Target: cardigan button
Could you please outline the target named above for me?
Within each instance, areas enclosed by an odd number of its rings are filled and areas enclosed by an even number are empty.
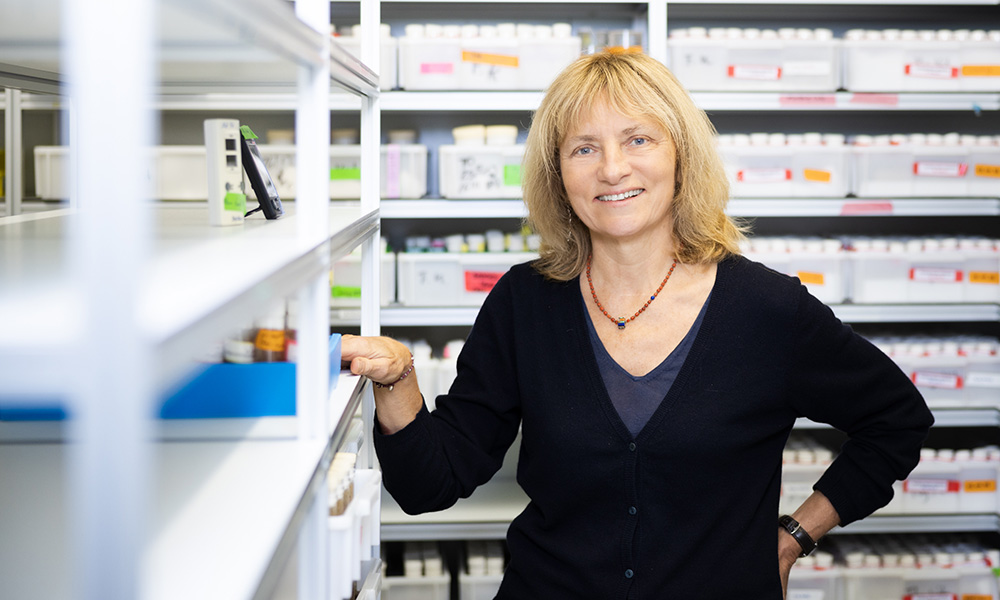
[[[634,442],[630,442],[628,448],[629,450],[634,452],[635,451],[637,447],[635,443]]]
[[[630,579],[632,578],[634,574],[632,570],[630,569],[626,569],[625,573],[625,577],[628,579]]]
[[[631,515],[636,515],[637,513],[637,508],[634,506],[630,506],[628,510],[630,516]]]

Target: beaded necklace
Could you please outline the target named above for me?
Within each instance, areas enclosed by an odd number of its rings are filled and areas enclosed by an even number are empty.
[[[617,326],[619,330],[624,330],[627,323],[633,320],[643,313],[662,290],[672,274],[677,264],[676,257],[674,260],[666,276],[654,294],[650,298],[635,314],[628,318],[623,316],[618,318],[612,317],[605,309],[597,297],[591,276],[591,265],[592,255],[588,257],[586,267],[586,275],[587,279],[593,299],[600,311]]]

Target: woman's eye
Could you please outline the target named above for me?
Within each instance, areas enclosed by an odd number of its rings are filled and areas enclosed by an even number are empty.
[[[648,144],[650,140],[647,138],[642,137],[639,137],[635,138],[631,141],[632,145],[636,146],[640,146]]]
[[[593,149],[588,147],[581,147],[583,148],[579,148],[573,153],[576,155],[585,156],[591,154],[593,151]]]

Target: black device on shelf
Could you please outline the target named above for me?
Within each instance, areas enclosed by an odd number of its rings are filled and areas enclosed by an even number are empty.
[[[261,209],[268,220],[278,219],[284,214],[281,201],[272,179],[263,161],[255,141],[257,137],[248,126],[240,126],[242,144],[241,145],[241,156],[244,169],[259,203],[258,208],[247,212],[247,216]]]

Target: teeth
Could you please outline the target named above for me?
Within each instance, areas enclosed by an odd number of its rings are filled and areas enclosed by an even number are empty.
[[[597,199],[600,201],[605,202],[618,201],[633,197],[637,195],[643,191],[642,189],[638,189],[625,192],[619,194],[598,196]]]

